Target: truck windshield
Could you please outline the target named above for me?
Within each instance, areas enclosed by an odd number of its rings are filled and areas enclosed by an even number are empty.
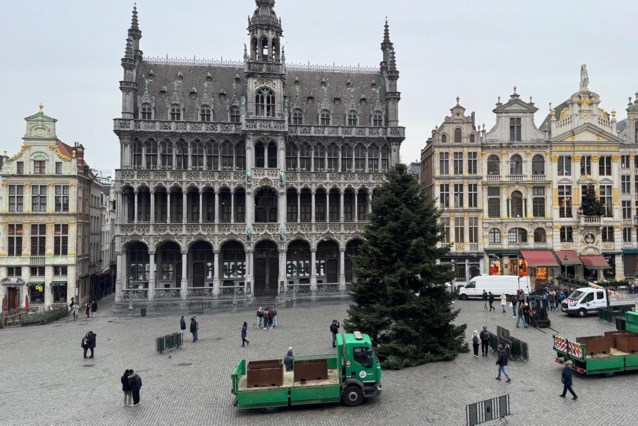
[[[585,292],[577,290],[575,290],[569,297],[568,299],[571,300],[578,300]]]
[[[476,284],[475,281],[471,281],[464,287],[467,288],[475,288]]]

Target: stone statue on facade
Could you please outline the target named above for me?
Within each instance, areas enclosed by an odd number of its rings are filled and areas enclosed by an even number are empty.
[[[586,64],[582,64],[584,65],[581,65],[581,70],[580,75],[581,73],[580,84],[580,91],[588,91],[588,87],[589,81],[588,74],[586,66]]]

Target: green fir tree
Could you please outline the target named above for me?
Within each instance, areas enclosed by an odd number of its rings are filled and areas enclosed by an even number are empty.
[[[459,312],[448,309],[455,295],[446,290],[445,283],[452,280],[453,273],[450,267],[437,262],[449,249],[437,246],[442,239],[442,229],[437,221],[440,215],[433,202],[427,201],[425,192],[413,174],[408,174],[406,165],[398,165],[387,173],[385,182],[375,193],[372,203],[372,212],[359,253],[354,259],[357,277],[350,290],[354,303],[349,307],[345,327],[347,331],[359,330],[370,335],[377,347],[377,355],[385,368],[402,368],[434,361],[453,359],[459,352],[468,351],[464,340],[466,325],[457,326],[453,322]]]
[[[593,184],[589,184],[583,191],[582,202],[581,206],[583,215],[588,216],[601,216],[605,214],[606,210],[605,203],[598,199],[596,195],[595,189]]]

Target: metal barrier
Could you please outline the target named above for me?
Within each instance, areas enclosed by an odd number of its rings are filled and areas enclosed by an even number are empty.
[[[502,328],[504,327],[498,326],[497,327],[497,336],[500,338],[510,339],[510,334],[509,330]]]
[[[466,422],[467,426],[472,426],[498,419],[504,419],[506,416],[511,414],[510,409],[510,402],[509,395],[502,396],[490,399],[467,405],[466,408]]]
[[[156,340],[156,352],[162,353],[167,350],[170,350],[180,348],[183,344],[183,337],[182,333],[175,333],[159,337]]]
[[[612,306],[598,309],[598,315],[599,319],[609,322],[614,322],[616,317],[620,316],[624,316],[627,311],[631,311],[633,307],[632,305],[623,305],[619,306]]]
[[[203,314],[204,312],[204,307],[203,300],[201,299],[191,299],[189,305],[189,314]]]
[[[510,355],[512,359],[518,359],[527,361],[529,357],[528,347],[527,343],[515,338],[511,338],[512,344],[511,348]]]

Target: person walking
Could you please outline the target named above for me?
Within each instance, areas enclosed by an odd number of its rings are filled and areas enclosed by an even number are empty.
[[[192,341],[193,343],[197,341],[198,339],[198,323],[195,315],[191,318],[190,327],[190,331],[192,335],[193,340]]]
[[[331,324],[329,328],[332,335],[332,347],[335,348],[336,346],[336,337],[338,333],[340,327],[340,323],[335,319],[334,319]]]
[[[92,317],[95,318],[98,310],[98,305],[96,301],[94,299],[91,303],[91,309]]]
[[[186,329],[186,324],[184,316],[182,315],[180,319],[180,330],[182,334],[183,336],[183,334]]]
[[[246,339],[247,335],[247,322],[244,322],[241,331],[242,343],[242,347],[244,347],[244,344],[248,345],[249,343],[250,342]]]
[[[268,330],[272,328],[273,322],[273,309],[272,307],[268,307],[267,312],[267,328]]]
[[[89,331],[84,337],[82,340],[82,344],[81,345],[84,350],[84,358],[87,358],[87,350],[88,352],[90,349],[90,355],[88,358],[94,358],[94,350],[96,346],[96,334],[91,331]]]
[[[506,348],[503,344],[499,344],[498,358],[496,362],[499,367],[498,370],[498,374],[495,380],[501,380],[501,372],[507,379],[507,383],[511,383],[511,379],[505,370],[505,366],[507,365],[508,359]]]
[[[257,311],[256,318],[256,323],[258,328],[260,329],[262,328],[262,324],[264,313],[262,307],[259,307]]]
[[[140,404],[140,392],[142,385],[142,381],[140,376],[131,369],[129,377],[129,385],[131,390],[133,401],[133,406],[136,406]]]
[[[478,359],[479,355],[478,357],[479,346],[481,342],[481,340],[476,330],[474,330],[472,334],[471,339],[472,344],[474,353],[474,357]]]
[[[486,291],[484,290],[483,289],[482,298],[482,299],[484,303],[484,311],[487,311],[488,309],[488,296]]]
[[[277,310],[276,306],[277,305],[273,306],[273,328],[277,328],[278,323],[277,316]]]
[[[561,380],[563,384],[563,392],[559,396],[564,398],[566,396],[566,392],[569,391],[572,395],[574,401],[578,398],[572,388],[572,377],[571,362],[566,360],[561,376]]]
[[[510,307],[512,308],[513,318],[514,319],[516,319],[517,315],[517,304],[516,297],[513,295],[511,295],[510,298]]]
[[[483,326],[483,329],[479,335],[479,336],[481,343],[481,348],[482,356],[486,357],[487,355],[488,357],[490,334],[488,330],[487,331],[487,326]]]
[[[504,313],[506,312],[507,298],[506,294],[502,293],[500,297],[500,302],[502,309],[502,313]]]
[[[78,305],[74,300],[74,298],[71,299],[70,308],[73,318],[74,322],[79,317],[78,306]]]
[[[129,381],[129,377],[132,371],[128,369],[127,368],[121,378],[122,389],[124,393],[124,406],[131,406],[132,404],[132,396],[131,387]]]
[[[288,371],[292,371],[294,366],[294,358],[293,351],[292,347],[289,347],[287,352],[283,360],[285,366],[285,370]]]
[[[526,327],[527,329],[527,325],[524,313],[524,307],[523,305],[519,305],[518,310],[518,317],[516,325],[517,328],[521,328],[519,327],[519,323],[522,321],[525,329]]]
[[[89,318],[90,316],[90,310],[91,306],[89,302],[87,302],[84,307],[85,307],[85,312],[86,318]]]
[[[493,303],[495,299],[495,298],[494,294],[490,291],[488,295],[489,308],[489,312],[496,309],[493,307]]]
[[[556,292],[552,289],[549,293],[549,299],[550,311],[551,311],[555,310],[556,306]]]

